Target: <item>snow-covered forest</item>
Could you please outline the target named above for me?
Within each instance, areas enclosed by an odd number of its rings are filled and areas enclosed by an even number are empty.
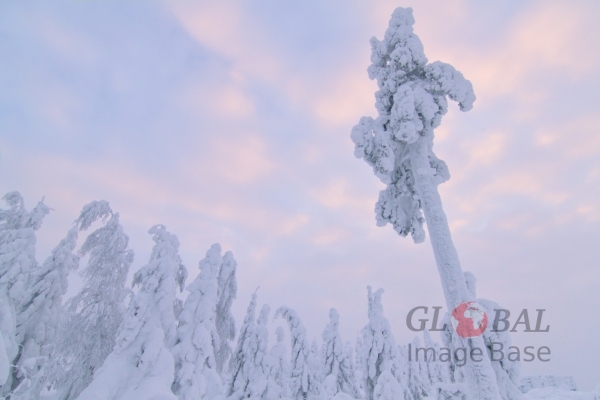
[[[371,400],[474,399],[478,400],[557,399],[600,399],[600,386],[593,392],[576,392],[565,386],[542,389],[522,386],[520,360],[494,359],[488,353],[494,344],[511,347],[510,332],[485,331],[481,337],[460,338],[454,330],[449,314],[445,316],[439,342],[426,330],[409,343],[397,343],[383,308],[384,289],[366,286],[364,327],[352,337],[342,337],[339,328],[342,317],[335,308],[328,309],[328,322],[321,332],[308,332],[302,322],[303,316],[285,305],[260,304],[260,288],[247,299],[238,299],[237,264],[233,253],[216,244],[207,249],[196,270],[182,263],[179,239],[161,223],[147,230],[154,245],[148,261],[136,259],[117,212],[104,199],[84,205],[63,238],[55,238],[56,246],[45,259],[36,254],[36,237],[52,207],[43,199],[29,210],[19,191],[5,194],[0,212],[0,385],[3,399],[88,400],[231,400],[252,399]],[[351,133],[356,156],[365,160],[385,186],[375,207],[377,225],[391,224],[399,236],[411,235],[415,243],[424,242],[426,226],[433,248],[448,311],[467,301],[478,301],[490,316],[502,306],[479,296],[473,274],[462,270],[436,187],[450,178],[447,165],[433,153],[433,132],[448,109],[448,99],[458,102],[462,111],[470,110],[476,98],[471,83],[451,65],[438,62],[428,64],[420,39],[413,33],[414,20],[410,9],[397,8],[382,41],[373,38],[369,77],[379,83],[376,98],[377,118],[363,117]],[[67,298],[69,275],[79,273],[83,283],[76,294]],[[236,320],[232,312],[233,301],[249,303],[243,319]],[[481,361],[473,361],[473,350],[484,349]],[[274,328],[274,322],[283,322],[288,329]],[[134,261],[144,265],[132,272]]]
[[[3,197],[7,206],[0,211],[0,292],[1,317],[0,376],[3,395],[8,399],[88,400],[229,399],[321,399],[410,400],[463,398],[467,389],[455,373],[466,362],[464,357],[442,357],[445,348],[449,354],[452,344],[450,327],[442,335],[443,343],[435,343],[427,329],[410,343],[397,344],[382,305],[383,289],[367,288],[368,313],[364,327],[355,337],[342,337],[338,329],[341,316],[333,308],[329,310],[329,321],[320,334],[307,332],[299,315],[289,307],[281,306],[273,310],[266,303],[259,307],[259,289],[248,299],[237,299],[249,302],[243,321],[236,321],[230,310],[237,293],[236,271],[238,267],[233,254],[214,243],[199,264],[199,273],[193,282],[187,281],[188,269],[180,262],[178,238],[162,225],[156,225],[149,230],[154,246],[150,260],[135,273],[130,289],[126,279],[134,258],[134,251],[128,247],[129,239],[119,222],[119,216],[106,201],[94,201],[84,206],[71,228],[42,263],[36,260],[36,235],[50,209],[42,200],[32,210],[26,210],[20,193],[10,192]],[[518,388],[520,380],[519,362],[493,361],[494,370],[504,400],[525,398]],[[526,396],[530,398],[546,398],[559,394],[564,398],[597,399],[600,393],[582,393],[550,388],[531,390]],[[84,284],[75,296],[65,299],[69,274],[77,272],[84,278]],[[488,347],[493,342],[511,345],[508,333],[486,332],[483,339]],[[276,318],[286,322],[289,329],[277,328],[273,335],[270,328]],[[487,300],[478,299],[491,313],[498,304]],[[470,273],[465,273],[465,281],[475,294],[474,279]],[[437,356],[417,349],[434,349]],[[185,291],[185,302],[177,297]],[[99,227],[87,233],[92,225]]]
[[[148,230],[155,244],[150,260],[135,273],[131,290],[125,283],[134,256],[116,212],[104,201],[95,201],[85,206],[71,228],[43,263],[37,263],[35,251],[36,235],[50,209],[43,201],[28,211],[20,194],[12,191],[4,196],[7,207],[0,214],[0,257],[2,272],[2,337],[0,375],[4,395],[11,399],[211,399],[215,398],[296,399],[423,399],[434,387],[449,393],[460,389],[452,377],[452,363],[422,359],[409,363],[409,343],[398,347],[383,312],[381,288],[374,292],[368,287],[368,313],[365,326],[352,346],[349,338],[342,339],[338,330],[340,316],[335,309],[329,310],[329,322],[318,339],[309,337],[300,318],[293,309],[283,306],[273,311],[266,303],[258,309],[258,291],[252,295],[243,321],[237,325],[230,308],[237,294],[236,272],[237,264],[232,253],[214,244],[199,263],[199,274],[193,282],[186,282],[188,272],[178,255],[179,239],[160,224]],[[78,270],[86,281],[78,294],[63,302],[69,274]],[[269,323],[279,317],[290,327],[286,333],[280,326],[269,343]],[[102,224],[79,244],[78,237],[95,223]],[[426,331],[423,338],[425,347],[440,348]],[[177,298],[177,293],[186,290],[185,303]],[[80,266],[80,258],[88,255],[87,265]],[[411,348],[421,347],[419,338],[415,338]]]

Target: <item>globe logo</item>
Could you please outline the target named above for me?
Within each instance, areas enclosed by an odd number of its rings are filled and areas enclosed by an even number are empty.
[[[454,329],[459,336],[463,338],[468,338],[482,335],[488,324],[488,317],[482,305],[472,301],[462,303],[454,309],[451,315],[451,322]]]

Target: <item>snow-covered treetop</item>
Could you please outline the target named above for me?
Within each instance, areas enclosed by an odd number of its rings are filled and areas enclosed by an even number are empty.
[[[372,65],[368,68],[369,78],[377,80],[380,89],[376,94],[376,107],[380,116],[387,116],[394,139],[408,143],[416,141],[419,135],[423,136],[439,125],[442,117],[447,111],[446,95],[458,103],[462,111],[471,110],[475,97],[471,83],[450,65],[438,61],[428,65],[421,40],[413,33],[414,20],[411,8],[397,8],[393,14],[383,40],[371,39],[372,53],[371,57]]]
[[[33,332],[43,337],[37,340],[43,344],[54,343],[58,321],[58,314],[61,310],[61,304],[62,296],[67,292],[67,276],[70,271],[76,270],[79,266],[79,258],[73,251],[76,246],[77,234],[77,228],[73,227],[68,232],[67,236],[60,241],[59,245],[54,248],[39,270],[35,271],[32,281],[32,285],[26,290],[20,306],[18,318],[17,336],[22,343],[24,334]],[[38,332],[34,332],[37,324],[42,326],[37,328]]]
[[[421,41],[413,32],[414,19],[411,8],[397,8],[393,14],[383,40],[371,38],[372,56],[368,72],[371,79],[377,80],[379,90],[375,93],[378,118],[362,117],[358,125],[353,128],[351,137],[355,145],[355,156],[363,159],[372,166],[376,176],[388,186],[381,194],[376,208],[378,225],[382,226],[391,222],[398,233],[404,237],[410,232],[416,243],[424,241],[423,221],[408,153],[409,145],[421,139],[427,141],[432,172],[436,185],[450,179],[446,164],[432,153],[433,129],[440,125],[442,116],[447,112],[447,97],[459,103],[460,109],[466,111],[471,110],[475,97],[471,83],[452,66],[438,61],[428,64]]]
[[[98,201],[93,201],[84,206],[79,217],[76,221],[76,224],[78,224],[80,230],[85,230],[89,228],[93,222],[99,219],[105,221],[108,217],[112,215],[112,211],[110,207],[108,202],[104,200]]]
[[[0,210],[0,231],[4,231],[27,228],[33,228],[34,231],[40,229],[44,217],[49,213],[50,208],[44,204],[44,199],[41,200],[31,212],[27,213],[25,207],[22,195],[17,190],[6,194],[3,198],[9,207],[9,210]]]
[[[150,318],[150,313],[157,313],[160,317],[160,322],[165,333],[167,342],[172,346],[176,339],[176,324],[174,312],[175,296],[175,290],[177,286],[182,286],[182,282],[178,281],[182,275],[181,270],[184,266],[178,253],[179,247],[179,242],[177,237],[166,230],[165,225],[155,225],[148,231],[153,237],[155,244],[148,264],[135,273],[132,283],[133,287],[139,284],[140,288],[129,307],[128,313],[117,337],[115,349],[118,352],[127,347],[137,336],[141,328]]]
[[[7,210],[0,210],[0,226],[2,230],[13,229],[19,226],[21,221],[22,216],[25,212],[24,205],[24,200],[19,192],[14,191],[6,194],[3,199],[7,204],[10,208]]]
[[[275,313],[274,318],[283,317],[287,322],[290,330],[291,348],[291,362],[290,379],[289,383],[290,387],[290,393],[293,398],[304,397],[308,391],[309,382],[307,381],[308,367],[306,364],[306,359],[309,354],[310,349],[306,335],[306,331],[297,314],[294,310],[288,307],[282,306]]]
[[[43,219],[49,212],[50,208],[44,204],[43,198],[30,212],[25,211],[23,197],[17,192],[10,192],[3,197],[10,208],[6,210],[0,210],[0,284],[6,284],[10,294],[11,299],[17,303],[20,302],[25,290],[30,271],[36,265],[35,256],[35,246],[36,240],[35,233],[41,226]]]
[[[206,253],[205,258],[200,261],[199,266],[200,269],[199,278],[190,284],[187,289],[191,292],[198,290],[205,294],[208,286],[214,284],[214,288],[212,286],[210,290],[214,289],[214,292],[209,295],[214,299],[211,300],[215,301],[217,297],[217,276],[222,259],[221,258],[221,246],[217,243],[212,245],[210,249]]]

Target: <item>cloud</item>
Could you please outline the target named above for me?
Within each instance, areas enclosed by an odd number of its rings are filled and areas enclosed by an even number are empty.
[[[252,18],[252,14],[243,9],[243,2],[237,1],[230,2],[201,2],[191,3],[187,2],[171,3],[172,10],[183,26],[194,38],[215,52],[224,56],[233,62],[233,70],[241,77],[257,77],[270,83],[281,75],[281,62],[275,53],[268,46],[269,42],[268,38],[257,23]]]
[[[325,324],[328,307],[337,306],[344,321],[343,337],[350,340],[366,321],[365,284],[386,287],[385,310],[400,344],[412,339],[402,322],[411,306],[444,304],[430,243],[419,245],[397,235],[390,226],[376,228],[373,211],[381,185],[368,165],[353,156],[349,131],[362,115],[372,115],[375,84],[367,78],[370,36],[382,36],[396,2],[335,2],[329,3],[266,4],[260,8],[247,2],[85,3],[32,17],[23,5],[20,35],[0,35],[0,47],[9,55],[1,60],[0,102],[8,110],[0,114],[1,188],[22,191],[30,205],[43,195],[54,209],[40,231],[38,253],[42,259],[64,234],[84,203],[105,197],[120,214],[136,254],[135,269],[146,261],[151,245],[146,229],[161,222],[180,237],[182,256],[193,277],[206,249],[216,241],[233,251],[239,264],[239,297],[235,311],[238,322],[255,287],[261,285],[260,300],[295,307],[311,333],[317,336]],[[478,274],[481,293],[510,308],[535,303],[548,308],[564,327],[573,322],[568,310],[596,300],[600,179],[597,91],[598,69],[596,6],[583,2],[488,3],[423,1],[415,5],[416,30],[430,59],[452,63],[473,81],[478,98],[473,111],[463,115],[453,105],[436,133],[435,153],[447,162],[453,178],[439,187],[463,267]],[[572,373],[556,363],[553,370],[586,377],[587,350]],[[45,19],[51,21],[32,34],[26,29]],[[27,58],[14,49],[35,49]],[[556,345],[580,350],[577,344]]]

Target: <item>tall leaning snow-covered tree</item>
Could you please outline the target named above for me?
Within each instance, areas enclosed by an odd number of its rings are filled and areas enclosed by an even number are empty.
[[[58,338],[59,323],[62,311],[62,297],[66,293],[68,284],[67,278],[69,273],[77,269],[79,265],[79,257],[74,252],[78,235],[78,226],[73,226],[68,232],[66,237],[57,245],[41,267],[32,274],[31,284],[25,293],[21,303],[17,319],[17,340],[21,345],[20,351],[15,364],[17,369],[13,383],[12,399],[22,398],[27,399],[34,398],[39,394],[44,380],[43,375]]]
[[[223,391],[221,379],[217,371],[215,356],[215,349],[219,347],[219,338],[215,324],[218,286],[218,272],[222,263],[221,248],[219,244],[213,244],[206,253],[206,257],[200,261],[200,272],[197,278],[185,288],[189,293],[179,317],[179,323],[177,331],[177,343],[172,349],[175,359],[175,380],[173,386],[173,390],[180,400],[193,400],[203,398],[212,398]]]
[[[216,308],[216,327],[219,338],[218,346],[215,352],[217,367],[217,371],[221,374],[232,353],[232,348],[231,343],[234,339],[236,333],[235,320],[231,312],[231,308],[237,294],[237,289],[236,272],[237,264],[231,252],[227,251],[224,255],[218,274],[218,300]]]
[[[3,197],[10,209],[0,211],[0,332],[6,357],[11,366],[0,365],[2,392],[6,395],[13,389],[13,378],[16,371],[14,365],[19,353],[19,343],[17,339],[17,313],[30,280],[30,275],[36,266],[35,256],[36,232],[41,226],[44,217],[48,214],[50,209],[41,200],[31,212],[26,211],[22,196],[17,192],[10,192]]]
[[[119,330],[114,348],[95,374],[92,383],[79,395],[78,400],[178,400],[171,388],[174,377],[174,360],[170,350],[176,339],[176,321],[174,313],[177,287],[184,283],[180,281],[182,264],[178,253],[179,243],[177,237],[168,232],[163,225],[156,225],[149,230],[155,243],[149,262],[134,275],[133,284],[139,285],[139,289],[130,303],[127,312]]]
[[[375,95],[378,118],[363,117],[353,129],[351,137],[355,144],[355,155],[372,166],[375,174],[387,187],[380,194],[376,205],[377,223],[381,226],[391,223],[396,231],[403,237],[410,233],[417,244],[424,240],[423,221],[427,223],[429,233],[448,309],[453,310],[462,302],[474,300],[465,284],[457,252],[453,244],[437,186],[450,178],[446,164],[433,153],[433,129],[440,125],[442,116],[448,111],[447,97],[459,103],[460,109],[466,111],[471,110],[475,97],[471,83],[452,66],[438,61],[428,64],[421,41],[413,32],[414,19],[410,8],[397,8],[393,14],[383,40],[371,39],[372,50],[369,77],[377,80],[379,89]],[[463,368],[462,374],[474,398],[484,400],[500,398],[498,387],[489,359],[479,363],[469,362]],[[464,339],[454,334],[457,347],[483,348],[483,340],[479,338]]]
[[[74,400],[92,380],[94,373],[102,364],[114,346],[117,330],[122,321],[125,307],[124,301],[130,291],[124,286],[130,266],[133,260],[133,251],[128,248],[128,238],[119,222],[119,214],[111,211],[108,201],[92,201],[84,207],[75,224],[80,231],[87,230],[96,220],[106,221],[105,225],[90,233],[79,250],[79,256],[89,256],[88,263],[81,273],[85,281],[81,290],[64,305],[58,341],[52,363],[45,379],[45,384],[54,388],[61,400]]]

